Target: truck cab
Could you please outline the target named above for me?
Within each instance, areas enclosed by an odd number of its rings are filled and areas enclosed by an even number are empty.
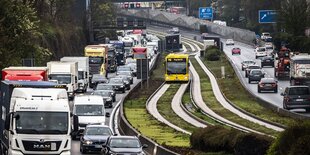
[[[40,154],[48,155],[49,154],[70,155],[71,145],[71,133],[77,130],[77,125],[78,121],[76,116],[71,115],[70,110],[67,93],[63,86],[50,82],[34,82],[12,81],[3,81],[1,84],[1,101],[2,109],[1,114],[4,118],[1,122],[1,145],[2,151],[0,154],[9,155]],[[73,122],[70,121],[73,116]],[[28,88],[30,87],[36,87],[34,88]]]
[[[114,72],[116,71],[117,67],[116,51],[115,46],[112,44],[106,44],[107,47],[108,45],[108,52],[107,59],[108,67],[107,65],[109,73]]]
[[[110,43],[114,45],[116,50],[116,56],[117,64],[120,65],[125,65],[126,63],[126,57],[125,53],[124,44],[122,41],[110,41]]]
[[[67,91],[70,99],[73,99],[76,91],[77,91],[78,75],[78,66],[77,62],[66,62],[54,61],[50,61],[52,62],[48,62],[47,65],[49,69],[49,80],[57,83],[61,85],[65,85],[67,87]]]
[[[133,54],[131,48],[132,48],[134,43],[132,42],[134,42],[132,38],[130,37],[124,37],[123,39],[122,37],[122,41],[124,44],[124,49],[126,57],[133,57]]]
[[[106,116],[109,117],[109,113],[105,113],[104,101],[102,97],[101,96],[89,95],[85,95],[81,96],[76,96],[74,102],[73,113],[78,116],[79,120],[78,132],[75,136],[75,137],[79,137],[80,135],[84,130],[87,124],[99,124],[104,125],[105,123]]]

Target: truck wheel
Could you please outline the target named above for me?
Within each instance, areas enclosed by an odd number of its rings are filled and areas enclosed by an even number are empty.
[[[125,93],[125,87],[122,91],[122,93]]]
[[[258,87],[258,93],[261,93],[261,91]]]
[[[251,83],[251,80],[249,78],[248,83]]]

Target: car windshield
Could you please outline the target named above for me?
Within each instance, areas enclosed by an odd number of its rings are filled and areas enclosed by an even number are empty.
[[[84,72],[82,71],[78,71],[78,80],[84,79]]]
[[[252,70],[252,74],[255,75],[261,75],[262,73],[262,71],[258,70]]]
[[[41,112],[35,111],[18,111],[14,114],[17,116],[17,115],[20,117],[16,117],[16,132],[20,134],[67,134],[69,129],[68,122],[69,121],[68,116],[69,114],[66,112],[53,112],[39,111]]]
[[[94,94],[95,95],[106,96],[110,96],[110,93],[106,91],[94,91],[93,95]]]
[[[104,85],[98,84],[96,88],[96,90],[113,90],[113,86],[111,85]]]
[[[253,61],[244,61],[245,64],[253,64],[255,62]]]
[[[167,62],[167,74],[186,74],[186,61],[184,62]]]
[[[273,79],[262,79],[261,82],[264,83],[275,83],[275,80]]]
[[[252,69],[260,69],[260,67],[258,66],[250,66],[247,68]]]
[[[49,76],[50,80],[54,80],[58,82],[58,84],[70,84],[71,82],[71,75],[69,74],[50,74]]]
[[[263,48],[258,48],[257,51],[259,52],[263,52],[267,49]]]
[[[309,88],[305,87],[297,87],[293,88],[290,88],[289,91],[289,95],[310,95],[309,92]]]
[[[122,83],[124,81],[122,79],[118,78],[111,78],[110,81],[110,83]]]
[[[122,138],[112,138],[110,142],[110,147],[113,148],[139,148],[141,147],[140,143],[138,139]]]
[[[85,131],[85,135],[102,135],[111,136],[112,134],[111,130],[107,127],[87,127]]]
[[[75,105],[75,114],[79,116],[104,116],[104,106],[102,105],[91,105],[88,104],[84,105]]]

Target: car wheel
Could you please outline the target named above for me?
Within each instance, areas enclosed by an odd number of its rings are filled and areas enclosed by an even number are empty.
[[[261,89],[259,87],[258,89],[258,93],[261,93]]]
[[[256,59],[259,57],[255,56],[255,60]]]
[[[85,154],[87,151],[81,146],[80,147],[80,152],[83,154]],[[81,145],[83,144],[79,144]]]
[[[265,67],[263,66],[265,65],[261,65],[261,68]]]
[[[122,91],[122,93],[125,93],[125,87]]]
[[[277,93],[278,93],[278,88],[275,88],[274,92]]]
[[[244,68],[242,66],[242,71],[244,71]]]
[[[113,98],[113,102],[117,101],[116,100],[115,95]]]
[[[249,78],[248,83],[251,83],[251,80]]]

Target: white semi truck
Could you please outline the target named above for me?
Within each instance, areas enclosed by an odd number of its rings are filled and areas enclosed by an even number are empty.
[[[89,85],[89,57],[64,57],[60,59],[60,61],[65,62],[78,62],[78,86],[77,91],[82,92],[86,92]]]
[[[47,63],[47,66],[49,70],[49,80],[57,83],[63,85],[67,86],[67,91],[70,99],[73,99],[76,91],[77,91],[78,87],[78,63],[76,62],[66,62],[56,61],[52,61]]]
[[[1,109],[0,113],[2,117],[0,125],[1,135],[1,139],[0,155],[15,155],[42,154],[46,155],[51,154],[66,155],[70,155],[71,145],[71,133],[78,131],[78,117],[71,114],[66,90],[65,86],[56,84],[52,82],[44,81],[37,82],[31,81],[1,81]]]

